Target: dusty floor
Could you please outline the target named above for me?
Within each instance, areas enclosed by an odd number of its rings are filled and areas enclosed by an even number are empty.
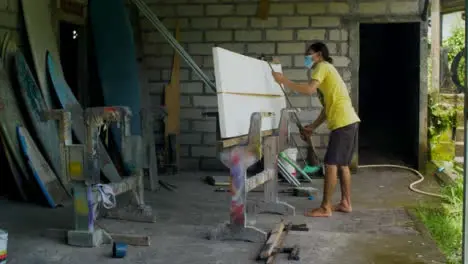
[[[253,263],[261,245],[247,242],[217,242],[204,239],[206,232],[220,223],[228,219],[228,193],[213,192],[213,187],[200,181],[200,177],[208,174],[197,173],[164,178],[179,187],[177,192],[169,192],[164,189],[156,193],[147,193],[147,202],[152,205],[159,221],[153,224],[122,222],[107,219],[102,222],[110,232],[149,234],[153,244],[149,247],[129,247],[127,258],[118,260],[110,258],[111,246],[107,245],[93,249],[71,247],[61,242],[39,235],[47,228],[67,228],[71,226],[72,217],[70,208],[50,209],[0,200],[0,227],[9,231],[9,264],[28,264],[129,263],[136,264],[165,263],[172,264],[185,263],[216,264]],[[299,244],[301,248],[301,261],[288,261],[286,256],[280,256],[276,263],[311,263],[320,264],[331,263],[382,264],[445,263],[444,258],[431,240],[417,232],[413,222],[402,207],[415,205],[428,197],[409,191],[408,185],[418,178],[409,172],[399,170],[363,169],[353,177],[353,198],[354,212],[350,214],[335,213],[330,219],[311,219],[302,216],[304,209],[319,206],[320,196],[312,201],[305,198],[293,197],[283,194],[283,199],[296,207],[296,220],[301,219],[308,223],[310,232],[290,232],[285,245]],[[281,217],[267,214],[254,217],[259,227],[271,228]],[[429,179],[422,187],[426,190],[432,190],[436,184]],[[250,193],[249,200],[261,199],[261,193]],[[314,186],[321,187],[322,180],[315,180]],[[337,187],[336,200],[340,196]]]

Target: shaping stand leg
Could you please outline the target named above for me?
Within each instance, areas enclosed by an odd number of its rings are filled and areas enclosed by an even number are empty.
[[[121,194],[130,191],[132,191],[134,201],[137,203],[128,205],[123,208],[118,208],[106,211],[105,218],[123,220],[135,222],[143,222],[152,223],[156,222],[156,218],[153,214],[152,209],[150,206],[145,205],[144,200],[144,195],[143,176],[141,170],[138,175],[126,178],[120,183],[111,184],[114,191],[115,195]]]

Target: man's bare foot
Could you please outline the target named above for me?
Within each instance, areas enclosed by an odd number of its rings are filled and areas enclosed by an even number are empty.
[[[305,214],[305,216],[312,217],[329,217],[332,215],[332,211],[331,209],[327,209],[322,207],[318,208],[317,208],[310,211],[306,211]]]
[[[343,203],[340,203],[334,206],[333,207],[333,211],[348,213],[351,213],[352,211],[352,207]]]

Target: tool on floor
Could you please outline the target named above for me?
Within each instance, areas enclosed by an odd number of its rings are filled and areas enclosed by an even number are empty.
[[[282,247],[282,244],[286,237],[289,231],[309,231],[309,229],[305,223],[301,224],[294,224],[291,222],[287,223],[282,219],[269,234],[268,238],[257,257],[257,260],[263,260],[267,263],[273,263],[274,259],[276,255],[281,253],[285,253],[289,254],[288,259],[291,260],[300,260],[300,249],[298,245],[294,245],[293,247]]]
[[[162,187],[170,191],[175,192],[178,187],[176,185],[160,180],[159,179],[159,183],[161,186]]]
[[[303,175],[302,171],[306,174],[312,174],[317,172],[321,170],[321,164],[317,155],[313,144],[310,138],[310,136],[307,141],[309,150],[309,153],[313,153],[313,160],[312,162],[313,166],[308,165],[309,163],[310,162],[306,162],[306,160],[301,151],[299,151],[300,156],[304,163],[305,164],[303,170],[299,169],[299,170]],[[294,111],[293,115],[295,119],[294,121],[299,130],[301,134],[304,129],[304,128],[301,123],[299,118],[295,112]],[[280,87],[284,95],[286,100],[288,103],[289,107],[293,108],[293,104],[291,102],[288,95],[285,90],[282,84],[279,84]],[[263,60],[268,63],[269,66],[272,72],[274,70],[270,62],[266,60],[265,54],[264,56],[263,54],[259,57]],[[298,144],[294,138],[292,138],[292,140],[296,148],[298,148]]]
[[[112,257],[115,258],[124,258],[126,255],[128,247],[128,245],[124,243],[120,242],[115,242],[113,243],[112,252]]]
[[[228,186],[230,185],[229,176],[206,176],[204,180],[209,184],[215,186]]]

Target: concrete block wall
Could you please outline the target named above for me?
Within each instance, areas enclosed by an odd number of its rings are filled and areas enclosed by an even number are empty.
[[[5,33],[10,32],[13,39],[18,45],[21,45],[20,40],[19,33],[19,29],[22,23],[20,20],[19,11],[19,0],[0,0],[0,39],[2,39]]]
[[[258,1],[245,0],[146,0],[151,8],[168,28],[173,30],[177,18],[181,27],[181,43],[206,74],[214,79],[211,47],[215,45],[249,56],[255,57],[262,53],[277,57],[281,62],[285,73],[291,80],[307,82],[308,74],[303,65],[303,55],[307,46],[315,41],[323,41],[327,44],[334,59],[334,63],[351,91],[352,60],[349,46],[350,32],[348,20],[344,18],[352,14],[359,14],[363,16],[405,16],[419,13],[420,1],[390,1],[384,0],[378,1],[326,0],[304,1],[306,0],[271,1],[269,18],[264,21],[255,17]],[[203,84],[191,69],[184,62],[181,69],[181,133],[182,157],[181,162],[184,169],[214,168],[219,166],[215,144],[216,140],[216,124],[214,118],[203,118],[202,111],[216,111],[217,101],[215,93]],[[170,79],[173,50],[145,18],[141,16],[141,26],[143,33],[144,64],[147,71],[146,85],[148,85],[153,108],[163,103],[163,91]],[[316,97],[294,96],[290,99],[296,107],[314,108],[310,111],[300,113],[302,123],[310,123],[316,118],[322,107]],[[316,133],[313,140],[320,155],[324,155],[327,145],[329,132],[325,123]],[[155,130],[161,141],[162,127],[156,125]],[[296,133],[296,141],[302,146],[304,145]]]

